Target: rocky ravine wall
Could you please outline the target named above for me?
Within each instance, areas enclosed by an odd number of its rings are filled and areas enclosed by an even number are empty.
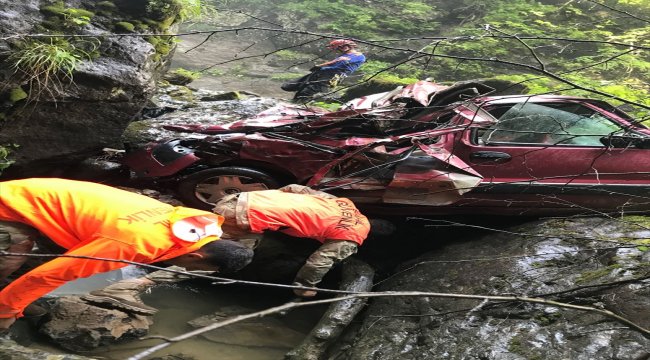
[[[174,50],[173,38],[161,36],[108,36],[117,33],[168,33],[180,19],[180,9],[173,0],[153,1],[144,0],[92,1],[68,0],[64,1],[30,0],[20,1],[0,0],[0,167],[9,162],[14,162],[4,173],[4,177],[50,174],[52,170],[82,159],[108,146],[114,146],[125,128],[144,106],[155,89],[155,80]],[[23,34],[47,34],[55,37],[30,37]],[[40,63],[34,55],[46,55],[47,60]],[[61,34],[77,34],[83,37],[60,37]]]
[[[405,360],[438,359],[460,360],[469,359],[538,360],[547,359],[601,360],[618,359],[648,359],[650,344],[647,331],[650,327],[649,253],[646,245],[650,234],[648,218],[638,216],[619,219],[596,218],[555,219],[532,222],[498,233],[467,241],[455,241],[444,248],[424,255],[402,266],[396,273],[377,287],[374,291],[415,291],[443,293],[539,297],[546,300],[610,311],[631,321],[646,331],[642,331],[594,312],[567,309],[548,304],[460,299],[433,297],[390,297],[372,300],[355,334],[348,334],[347,340],[339,343],[340,353],[330,358],[343,359]]]

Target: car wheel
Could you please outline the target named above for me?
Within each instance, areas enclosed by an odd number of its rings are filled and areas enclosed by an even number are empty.
[[[181,179],[178,188],[178,194],[181,201],[188,206],[206,210],[211,210],[216,202],[227,195],[250,191],[273,189],[280,187],[279,182],[269,175],[263,172],[249,168],[237,167],[222,167],[199,171]]]

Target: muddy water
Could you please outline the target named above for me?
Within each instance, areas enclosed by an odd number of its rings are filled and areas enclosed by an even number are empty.
[[[173,355],[180,359],[213,360],[280,360],[292,347],[297,346],[316,323],[324,310],[324,307],[297,309],[283,316],[274,315],[244,323],[231,325],[170,346],[149,357],[149,359],[167,355]],[[197,318],[217,312],[236,311],[240,313],[248,313],[279,305],[291,299],[288,295],[266,289],[234,288],[222,285],[214,286],[207,284],[187,284],[180,286],[160,286],[141,297],[146,303],[159,309],[153,320],[149,334],[170,337],[177,336],[195,329],[187,323]],[[106,359],[125,359],[150,347],[159,344],[159,340],[152,339],[131,342],[106,348],[87,354]]]

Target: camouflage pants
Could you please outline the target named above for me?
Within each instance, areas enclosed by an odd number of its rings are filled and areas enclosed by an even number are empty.
[[[294,285],[314,286],[320,282],[324,276],[335,264],[356,253],[358,245],[352,241],[330,240],[323,243],[315,252],[310,255],[305,264],[298,272],[294,281]]]
[[[35,229],[20,223],[14,222],[0,221],[0,251],[15,253],[30,253],[34,247],[35,241],[41,234]],[[4,282],[6,278],[18,269],[27,261],[28,257],[24,256],[0,256],[0,282]]]

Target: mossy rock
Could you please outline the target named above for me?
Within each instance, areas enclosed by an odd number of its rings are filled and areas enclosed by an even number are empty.
[[[57,3],[57,4],[45,6],[40,8],[40,11],[46,14],[61,16],[76,17],[83,17],[92,18],[95,14],[91,11],[83,9],[77,8],[67,8],[61,3]]]
[[[65,10],[65,5],[61,2],[57,2],[57,3],[50,5],[44,6],[39,9],[42,13],[54,15],[63,15]]]
[[[115,23],[115,28],[118,30],[122,30],[130,32],[133,32],[135,29],[135,25],[129,22],[123,21]]]
[[[113,2],[109,1],[101,1],[96,4],[97,9],[98,8],[100,8],[106,10],[113,10],[117,8],[117,7]]]
[[[228,92],[219,94],[215,94],[201,97],[200,101],[220,101],[237,100],[241,100],[242,96],[240,92],[236,91],[230,91],[232,92]]]
[[[168,94],[173,100],[187,102],[192,103],[196,100],[195,99],[193,91],[188,88],[184,86],[177,86],[177,87],[169,91]]]
[[[180,68],[169,72],[165,74],[163,78],[171,84],[176,85],[186,85],[199,78],[201,73]]]

